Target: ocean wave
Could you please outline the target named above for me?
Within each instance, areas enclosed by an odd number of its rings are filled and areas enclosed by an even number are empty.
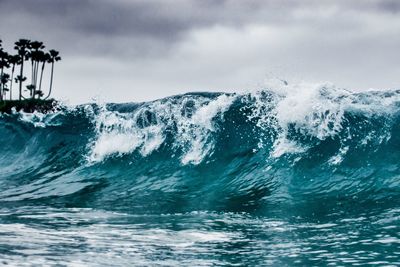
[[[299,203],[310,200],[356,198],[364,201],[397,199],[400,154],[398,150],[400,143],[398,136],[400,91],[380,91],[355,93],[326,84],[283,84],[278,88],[272,88],[244,94],[198,93],[180,95],[143,103],[107,104],[101,105],[91,104],[68,108],[49,114],[15,112],[10,115],[3,114],[0,118],[0,201],[65,201],[74,203],[83,198],[93,205],[107,205],[111,208],[140,209],[127,203],[141,202],[140,211],[145,212],[159,210],[180,209],[187,211],[203,209],[221,209],[236,210],[263,209],[267,203]]]

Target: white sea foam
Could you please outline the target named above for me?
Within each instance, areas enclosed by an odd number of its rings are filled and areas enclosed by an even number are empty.
[[[334,165],[338,165],[343,161],[344,157],[348,151],[349,149],[349,147],[347,146],[345,147],[340,148],[338,153],[330,158],[328,161],[329,164]]]
[[[181,129],[179,129],[181,133],[185,132],[190,134],[182,135],[187,142],[188,140],[190,144],[188,149],[182,158],[182,163],[184,164],[191,163],[196,164],[200,163],[203,159],[215,145],[214,141],[210,137],[210,133],[217,131],[213,122],[213,118],[219,114],[222,117],[224,113],[232,103],[235,97],[225,95],[221,95],[215,100],[199,108],[190,119],[183,124]],[[189,135],[191,139],[188,139]]]
[[[137,150],[143,156],[147,156],[160,147],[164,142],[166,137],[167,127],[172,126],[177,129],[174,135],[173,147],[182,151],[183,153],[181,160],[183,164],[196,164],[200,163],[215,145],[211,133],[218,131],[213,121],[218,115],[221,120],[224,113],[232,103],[235,97],[223,94],[212,100],[208,98],[200,96],[195,98],[191,96],[183,97],[180,99],[174,99],[160,100],[149,103],[140,107],[132,113],[122,113],[115,111],[110,111],[103,107],[99,113],[94,118],[96,130],[96,136],[91,145],[89,160],[91,162],[99,162],[112,155],[123,155],[131,153]]]
[[[332,136],[341,130],[341,123],[344,112],[341,102],[334,100],[340,95],[348,94],[347,91],[337,89],[325,84],[301,84],[289,87],[283,99],[276,106],[276,117],[281,127],[286,130],[289,124],[294,124],[298,129],[322,140],[329,136]],[[328,90],[327,88],[333,88]]]
[[[360,112],[365,116],[375,116],[379,114],[391,114],[396,104],[400,101],[398,93],[388,93],[384,94],[377,92],[371,92],[357,95],[328,83],[317,84],[303,83],[294,84],[280,83],[278,85],[274,82],[274,86],[268,89],[269,92],[273,92],[272,96],[266,97],[263,91],[251,93],[251,99],[254,101],[252,113],[249,117],[249,120],[255,120],[258,127],[269,131],[273,128],[277,135],[273,142],[273,148],[271,151],[271,157],[279,157],[288,153],[302,153],[307,151],[307,148],[290,138],[289,130],[294,130],[301,134],[310,136],[322,141],[328,138],[333,137],[343,130],[343,124],[345,121],[344,115],[346,111]],[[347,150],[343,146],[336,158],[332,158],[330,162],[332,164],[341,160]],[[261,136],[259,147],[262,147],[262,140],[266,136]],[[391,136],[385,136],[386,141]]]
[[[163,132],[163,125],[154,125],[147,127],[141,128],[137,126],[136,122],[141,113],[122,113],[110,111],[103,107],[99,114],[95,118],[97,135],[95,140],[91,145],[91,152],[89,158],[90,162],[97,162],[101,161],[106,157],[112,155],[122,155],[133,152],[135,150],[140,147],[140,153],[145,156],[155,150],[160,146],[164,139]]]
[[[61,125],[61,122],[56,119],[59,115],[62,115],[62,111],[45,114],[36,111],[32,113],[27,113],[23,111],[21,111],[17,112],[14,108],[11,113],[15,116],[19,116],[19,120],[27,123],[31,123],[34,127],[43,128],[47,127],[48,126],[54,126]]]

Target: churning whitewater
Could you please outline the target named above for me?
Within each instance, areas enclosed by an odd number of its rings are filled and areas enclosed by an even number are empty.
[[[143,103],[109,104],[90,104],[67,108],[48,114],[16,112],[0,115],[0,255],[0,263],[10,264],[121,265],[194,265],[199,266],[222,265],[317,265],[330,263],[340,265],[374,263],[378,265],[400,265],[400,183],[400,91],[379,91],[355,93],[327,84],[284,85],[256,92],[237,94],[213,93],[191,93]]]

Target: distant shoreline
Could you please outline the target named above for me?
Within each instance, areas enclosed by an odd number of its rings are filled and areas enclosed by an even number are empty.
[[[4,113],[11,114],[13,110],[18,111],[22,111],[30,113],[32,113],[36,111],[38,112],[47,113],[56,109],[58,102],[57,100],[51,99],[46,100],[40,99],[28,99],[24,100],[7,100],[0,102],[0,113]]]

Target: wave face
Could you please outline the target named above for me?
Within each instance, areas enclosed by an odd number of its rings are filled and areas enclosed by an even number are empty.
[[[301,85],[283,85],[278,88],[245,94],[197,93],[174,96],[152,102],[79,106],[51,114],[36,114],[17,113],[0,116],[0,201],[2,205],[0,220],[0,233],[14,233],[20,237],[19,243],[9,245],[10,236],[0,237],[1,252],[8,263],[29,257],[33,264],[59,264],[58,260],[75,264],[111,264],[124,265],[140,258],[138,265],[157,264],[158,260],[189,262],[199,265],[250,264],[305,265],[322,263],[329,258],[337,264],[374,262],[393,263],[400,260],[399,254],[381,252],[390,250],[387,245],[399,244],[398,227],[400,200],[400,91],[385,91],[354,93],[328,85]],[[150,254],[128,252],[111,241],[113,236],[122,241],[130,233],[132,249],[147,245]],[[61,234],[75,236],[83,232],[82,242],[93,243],[94,255],[88,245],[85,250],[74,247],[74,241],[63,241]],[[251,257],[228,254],[229,246],[256,253]],[[24,253],[21,244],[29,240],[28,236],[38,238]],[[47,254],[50,243],[65,242],[57,251]],[[52,258],[49,254],[70,252],[77,257]],[[161,252],[160,242],[167,246],[175,244],[171,254]],[[101,261],[96,263],[96,253],[110,252]],[[53,230],[44,218],[53,218],[56,222]],[[218,258],[213,250],[228,251]],[[149,241],[144,239],[158,235],[160,239]],[[56,238],[47,243],[40,238]],[[372,247],[376,254],[367,252]],[[197,249],[206,251],[197,255]],[[44,252],[35,254],[31,249]],[[108,232],[111,236],[101,239]]]

